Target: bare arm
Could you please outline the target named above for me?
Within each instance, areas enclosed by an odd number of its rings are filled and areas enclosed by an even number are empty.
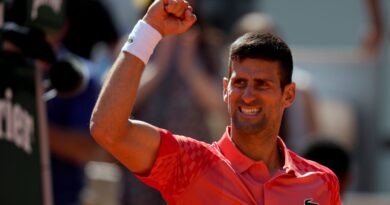
[[[369,19],[368,23],[369,21],[368,29],[364,37],[363,42],[363,48],[365,52],[372,55],[373,54],[377,54],[384,37],[384,24],[379,0],[365,0],[365,2],[367,9],[366,8]]]
[[[141,174],[148,173],[153,165],[160,142],[160,136],[157,128],[147,123],[128,119],[131,114],[136,98],[141,76],[145,65],[140,59],[133,55],[125,52],[121,52],[107,77],[91,117],[91,132],[96,141],[107,150],[132,171]],[[170,1],[172,0],[156,0],[149,8],[143,20],[160,32],[163,36],[185,32],[195,22],[196,18],[192,13],[192,10],[187,3],[182,0]]]
[[[51,152],[62,158],[75,163],[83,167],[88,161],[114,162],[114,158],[104,150],[90,137],[89,133],[84,130],[71,129],[69,128],[54,125],[50,125],[49,129],[50,143],[50,148]]]

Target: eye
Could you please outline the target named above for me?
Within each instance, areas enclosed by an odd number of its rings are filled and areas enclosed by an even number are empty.
[[[234,87],[243,88],[246,86],[246,81],[243,79],[236,79],[233,81],[233,85]]]
[[[266,89],[270,87],[270,85],[267,81],[261,80],[257,80],[256,83],[256,87],[260,89]]]

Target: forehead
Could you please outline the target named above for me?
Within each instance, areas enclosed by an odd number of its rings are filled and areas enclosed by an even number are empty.
[[[270,60],[246,58],[240,61],[236,61],[232,62],[231,69],[231,76],[232,78],[239,77],[244,77],[265,78],[271,80],[279,80],[279,76],[281,68],[279,67],[281,66],[279,62]]]

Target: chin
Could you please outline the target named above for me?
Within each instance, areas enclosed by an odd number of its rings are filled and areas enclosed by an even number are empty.
[[[243,122],[239,120],[235,119],[233,119],[233,126],[238,130],[243,133],[248,134],[254,134],[258,133],[262,131],[264,127],[264,123],[263,122],[249,123]]]

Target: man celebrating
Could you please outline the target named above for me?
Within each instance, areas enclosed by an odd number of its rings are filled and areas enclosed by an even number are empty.
[[[224,89],[223,98],[227,105],[230,118],[230,124],[220,140],[212,144],[204,143],[185,136],[173,135],[168,131],[140,121],[127,119],[131,115],[143,69],[158,42],[163,36],[182,33],[189,29],[196,20],[196,16],[192,12],[192,8],[185,0],[156,0],[149,8],[145,16],[135,26],[107,78],[93,112],[91,122],[91,132],[95,139],[144,182],[160,191],[166,201],[170,204],[222,204],[226,205],[241,204],[290,204],[305,205],[309,204],[336,205],[340,204],[338,178],[328,169],[314,162],[303,159],[287,149],[278,134],[284,110],[292,104],[295,96],[295,85],[291,80],[293,62],[290,50],[283,40],[271,34],[249,33],[239,38],[231,45],[228,69],[228,77],[223,80]]]

